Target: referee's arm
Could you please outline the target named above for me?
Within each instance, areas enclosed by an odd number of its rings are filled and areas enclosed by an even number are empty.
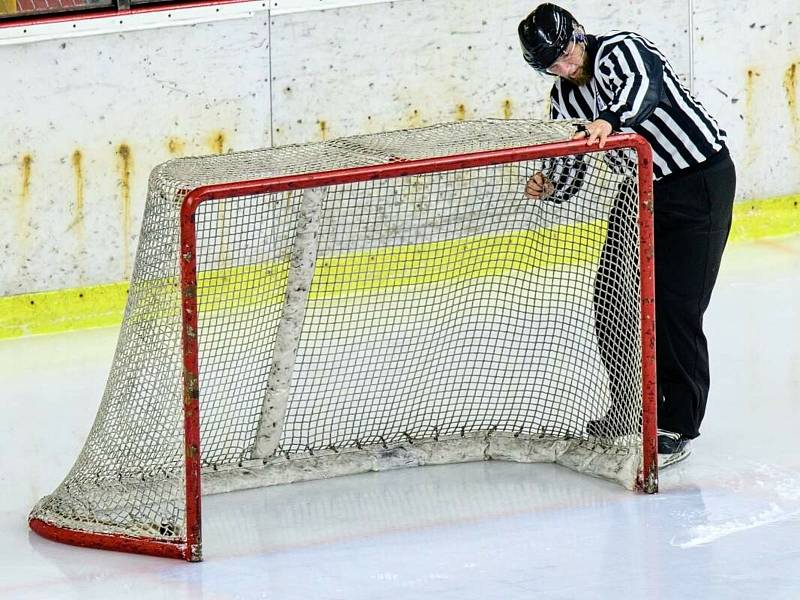
[[[598,118],[608,122],[614,131],[622,127],[633,127],[645,121],[656,109],[661,99],[663,91],[663,67],[660,58],[638,41],[631,38],[624,38],[603,49],[603,54],[598,59],[597,71],[599,75],[597,84],[605,90],[612,99],[607,108],[599,113]]]

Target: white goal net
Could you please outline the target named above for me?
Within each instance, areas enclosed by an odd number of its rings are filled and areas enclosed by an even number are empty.
[[[200,478],[205,493],[407,466],[481,460],[549,461],[649,492],[656,489],[654,444],[651,271],[646,148],[633,136],[614,136],[603,151],[570,141],[576,123],[494,119],[361,136],[320,143],[171,161],[153,170],[125,317],[104,397],[82,453],[62,484],[32,510],[31,527],[63,542],[200,559]],[[554,194],[536,201],[525,196],[526,181],[539,170],[554,182]]]

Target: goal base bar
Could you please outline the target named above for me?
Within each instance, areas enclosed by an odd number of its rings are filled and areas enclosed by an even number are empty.
[[[29,519],[29,526],[35,533],[47,539],[61,543],[82,547],[148,555],[166,558],[182,559],[192,562],[198,562],[202,560],[201,546],[199,543],[190,546],[184,542],[166,542],[161,540],[127,536],[123,535],[85,532],[52,525],[40,519]]]

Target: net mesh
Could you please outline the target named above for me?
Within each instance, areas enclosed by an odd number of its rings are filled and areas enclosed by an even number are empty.
[[[196,211],[201,454],[205,491],[217,491],[399,466],[489,459],[556,462],[633,486],[642,462],[641,416],[642,394],[635,152],[621,149],[565,159],[542,159],[332,186],[320,191],[316,215],[303,213],[308,191],[238,196],[202,203]],[[68,529],[172,541],[186,538],[179,228],[181,202],[189,190],[205,184],[240,181],[568,140],[575,123],[504,120],[460,123],[221,156],[177,159],[153,170],[127,307],[106,391],[85,447],[64,482],[34,508],[31,517]],[[282,406],[272,406],[271,375],[291,301],[303,325],[289,343],[291,375]],[[538,170],[552,175],[558,184],[553,198],[533,201],[524,195],[526,182]],[[298,228],[313,226],[313,257],[297,259]],[[571,159],[581,163],[576,178],[553,175]],[[286,282],[305,282],[307,289],[294,300]],[[270,442],[268,454],[255,452],[259,431]]]

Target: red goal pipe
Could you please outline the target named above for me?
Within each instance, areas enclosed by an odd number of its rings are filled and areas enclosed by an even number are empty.
[[[29,524],[30,528],[42,537],[58,542],[83,547],[150,555],[161,557],[191,560],[191,554],[185,544],[154,539],[142,538],[117,534],[89,533],[56,526],[39,519],[30,519]]]
[[[201,560],[201,468],[198,342],[197,281],[195,215],[199,205],[205,201],[239,196],[276,193],[284,191],[486,166],[534,159],[600,151],[583,140],[576,140],[532,146],[455,155],[431,159],[405,160],[369,166],[204,186],[191,190],[184,199],[181,209],[180,255],[184,359],[184,401],[187,539],[181,557],[193,561]],[[649,493],[657,492],[656,397],[655,343],[654,251],[652,241],[653,224],[652,151],[646,140],[635,133],[609,136],[603,150],[630,148],[637,151],[640,200],[639,214],[640,242],[643,423],[643,468],[637,479],[637,489]]]
[[[182,206],[182,215],[192,215],[200,203],[213,199],[223,199],[238,196],[264,194],[315,187],[367,181],[494,165],[528,160],[627,148],[637,150],[640,173],[639,184],[643,184],[641,173],[642,169],[650,173],[650,180],[647,184],[652,199],[652,151],[647,141],[639,134],[617,134],[609,137],[603,150],[590,146],[583,140],[560,142],[506,149],[460,154],[430,159],[398,160],[394,162],[328,171],[274,177],[241,182],[214,184],[196,188],[187,193]]]
[[[657,390],[655,306],[655,257],[653,217],[654,213],[653,176],[652,149],[647,141],[637,135],[643,143],[637,147],[640,204],[639,209],[640,251],[640,282],[642,365],[642,412],[643,468],[637,480],[637,489],[646,493],[656,493],[658,488],[657,439]]]

